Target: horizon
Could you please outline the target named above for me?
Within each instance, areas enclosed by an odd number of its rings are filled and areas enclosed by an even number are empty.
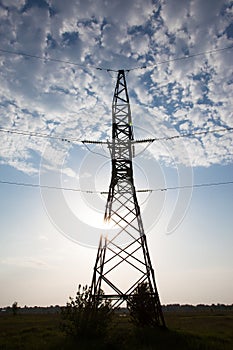
[[[207,307],[211,308],[212,307],[217,307],[215,308],[222,307],[233,307],[233,303],[231,304],[219,304],[221,303],[213,304],[195,304],[197,305],[189,304],[179,304],[176,303],[172,304],[163,304],[160,306],[165,307],[192,307],[196,308]],[[20,306],[17,302],[17,307],[18,309],[22,309],[29,308],[27,309],[40,308],[61,308],[66,306],[66,304],[62,305],[55,304],[47,305],[28,305]],[[8,305],[3,307],[1,305],[0,307],[1,311],[3,309],[12,309],[12,305]],[[127,307],[121,306],[120,305],[119,309],[127,309]]]

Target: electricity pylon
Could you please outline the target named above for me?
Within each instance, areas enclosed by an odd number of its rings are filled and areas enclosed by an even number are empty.
[[[118,307],[125,301],[130,303],[130,298],[133,294],[137,286],[141,283],[147,283],[149,287],[151,296],[154,300],[154,317],[158,325],[165,326],[164,318],[156,285],[154,272],[151,262],[148,249],[146,237],[143,226],[141,215],[134,184],[132,159],[134,155],[134,146],[137,141],[134,140],[130,106],[124,70],[119,70],[112,105],[112,141],[107,143],[110,151],[112,163],[112,171],[110,184],[105,213],[105,220],[111,222],[117,230],[111,237],[105,237],[101,236],[95,265],[91,287],[91,296],[92,300],[97,302],[103,298],[111,299],[113,308]],[[103,295],[102,290],[104,286],[109,290]]]

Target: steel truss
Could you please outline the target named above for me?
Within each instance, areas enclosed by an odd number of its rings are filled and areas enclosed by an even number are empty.
[[[105,237],[101,236],[95,265],[91,287],[91,298],[97,302],[102,298],[112,299],[112,308],[118,307],[125,301],[130,302],[130,298],[134,292],[138,284],[146,282],[150,289],[150,293],[154,300],[154,317],[158,325],[165,326],[164,318],[156,285],[154,272],[151,262],[139,207],[137,199],[133,176],[133,166],[132,161],[134,154],[134,146],[136,142],[134,139],[130,106],[124,70],[119,70],[112,105],[112,140],[108,144],[112,161],[112,170],[111,179],[105,213],[105,220],[111,222],[117,229],[111,237]],[[128,280],[121,284],[119,281],[119,274],[122,274],[122,280],[126,275]],[[103,295],[101,289],[105,286],[109,291]]]

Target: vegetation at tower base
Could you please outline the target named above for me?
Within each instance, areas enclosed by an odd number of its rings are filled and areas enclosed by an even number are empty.
[[[153,296],[150,291],[150,288],[147,282],[139,283],[132,296],[128,299],[128,307],[132,323],[140,327],[150,327],[159,326],[156,318],[155,309],[155,300]]]
[[[101,337],[105,334],[111,318],[110,307],[110,302],[107,300],[99,300],[98,303],[94,302],[90,297],[91,289],[86,285],[82,287],[81,284],[78,286],[78,290],[75,299],[70,297],[70,301],[61,310],[61,329],[68,335],[72,336],[76,338],[90,338]]]
[[[12,309],[13,315],[16,315],[18,310],[18,303],[15,301],[12,305]]]
[[[162,327],[140,327],[133,325],[128,315],[119,310],[112,316],[110,329],[109,327],[105,336],[92,337],[88,335],[84,338],[69,336],[60,329],[61,315],[57,307],[35,307],[18,307],[18,315],[14,318],[11,306],[4,308],[5,312],[0,309],[0,350],[7,350],[96,350],[171,350],[175,349],[184,350],[233,350],[233,305],[200,305],[200,307],[188,305],[183,308],[182,305],[168,305],[170,307],[164,306],[164,311],[168,330],[164,331]]]

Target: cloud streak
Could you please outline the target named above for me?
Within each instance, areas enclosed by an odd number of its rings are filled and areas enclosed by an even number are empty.
[[[32,257],[7,257],[9,258],[2,259],[0,262],[2,265],[11,266],[16,266],[22,268],[41,269],[50,269],[52,266],[45,261],[41,259],[39,259]]]

